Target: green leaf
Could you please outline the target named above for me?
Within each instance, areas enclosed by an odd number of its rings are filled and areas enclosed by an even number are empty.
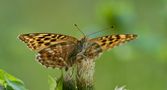
[[[63,75],[58,79],[57,84],[56,90],[63,90]]]
[[[11,75],[0,69],[0,86],[1,84],[4,89],[5,87],[5,90],[27,90],[25,87],[24,83],[19,79]]]
[[[7,84],[15,90],[27,90],[22,82],[14,81],[12,81],[7,78],[6,77]]]
[[[50,76],[49,77],[48,81],[50,90],[63,90],[63,74],[58,80],[53,78],[54,77]]]
[[[55,80],[52,76],[48,76],[48,81],[50,90],[56,90],[57,83],[56,82],[56,78]]]
[[[0,80],[3,84],[5,80],[5,78],[6,76],[9,80],[16,81],[23,83],[21,80],[11,75],[0,69]]]
[[[15,90],[10,86],[8,84],[5,90]]]

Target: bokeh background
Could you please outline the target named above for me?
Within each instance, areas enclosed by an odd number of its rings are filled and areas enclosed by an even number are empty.
[[[24,81],[25,85],[30,90],[49,90],[48,79],[48,75],[59,77],[61,71],[57,69],[46,69],[35,60],[35,52],[30,51],[25,45],[17,39],[17,36],[22,33],[43,32],[49,32],[58,33],[75,36],[75,37],[80,38],[84,36],[72,25],[76,23],[85,34],[90,34],[97,31],[101,30],[114,24],[115,28],[114,31],[110,29],[100,33],[92,35],[91,38],[105,35],[118,34],[133,33],[138,35],[139,37],[135,40],[115,48],[109,51],[104,53],[96,62],[95,80],[95,86],[96,90],[113,90],[117,86],[125,86],[130,90],[167,90],[167,0],[100,0],[0,0],[0,68],[17,77]]]

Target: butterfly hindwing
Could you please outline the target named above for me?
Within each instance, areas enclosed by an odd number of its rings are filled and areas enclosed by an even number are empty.
[[[44,49],[38,52],[37,59],[41,64],[47,67],[49,67],[56,68],[54,67],[60,68],[67,67],[71,66],[72,63],[70,61],[68,57],[72,52],[74,50],[75,44],[71,42],[64,42],[56,44],[50,46],[50,47]]]
[[[101,54],[102,52],[103,51],[101,47],[98,43],[94,42],[90,42],[89,41],[88,46],[85,51],[84,55],[89,59],[95,59],[98,55],[99,57],[100,52]]]
[[[71,36],[58,34],[48,33],[31,33],[29,34],[23,34],[19,36],[19,40],[20,39],[26,43],[27,43],[27,46],[31,49],[37,51],[39,51],[50,46],[51,45],[52,45],[62,42],[66,42],[70,41],[76,43],[77,41],[77,39]]]

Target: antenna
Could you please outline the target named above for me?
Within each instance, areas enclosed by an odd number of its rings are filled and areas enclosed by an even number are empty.
[[[92,33],[86,36],[90,36],[97,33],[102,32],[106,30],[113,29],[114,28],[113,24],[112,26],[105,28],[96,32]]]
[[[86,36],[83,31],[80,30],[77,24],[74,24],[74,25],[84,36],[85,38]]]

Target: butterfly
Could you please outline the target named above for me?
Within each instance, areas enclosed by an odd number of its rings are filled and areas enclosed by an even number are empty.
[[[37,52],[38,53],[36,57],[37,60],[43,65],[47,67],[58,68],[68,68],[70,67],[78,61],[83,59],[90,60],[95,60],[95,58],[105,51],[110,49],[121,44],[122,43],[135,39],[137,36],[136,34],[125,34],[109,35],[95,38],[91,39],[84,37],[79,40],[76,38],[72,36],[60,34],[50,33],[32,33],[28,34],[23,34],[19,35],[19,39],[26,43],[28,47],[32,50]]]

